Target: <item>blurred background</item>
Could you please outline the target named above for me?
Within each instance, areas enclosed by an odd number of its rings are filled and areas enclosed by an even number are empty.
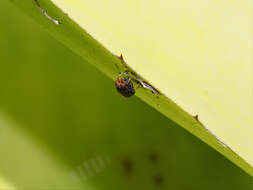
[[[97,189],[101,190],[124,189],[136,189],[140,190],[153,189],[194,190],[211,190],[215,189],[226,190],[247,190],[252,189],[252,178],[221,155],[177,125],[135,97],[126,99],[116,92],[113,81],[108,78],[77,56],[46,33],[42,28],[7,1],[0,1],[1,22],[0,39],[0,157],[0,189],[12,188],[23,189]]]

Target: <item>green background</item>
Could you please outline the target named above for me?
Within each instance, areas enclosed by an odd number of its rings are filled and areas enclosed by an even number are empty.
[[[108,78],[56,41],[35,23],[25,16],[17,8],[5,1],[0,1],[1,22],[0,39],[0,107],[1,119],[6,116],[16,124],[11,131],[19,130],[26,134],[38,144],[38,148],[46,149],[51,156],[72,171],[78,175],[82,187],[90,186],[95,189],[136,189],[211,190],[215,189],[242,190],[252,189],[251,183],[253,179],[218,153],[174,123],[163,116],[135,97],[127,99],[122,97],[116,92],[113,81]],[[32,151],[27,149],[17,150],[11,148],[12,143],[19,143],[19,138],[14,138],[10,132],[0,140],[0,175],[20,189],[42,189],[41,183],[45,183],[44,189],[57,188],[59,184],[63,183],[62,178],[57,176],[50,181],[46,180],[52,173],[36,171],[36,165],[29,164],[33,158]],[[83,164],[98,157],[109,158],[108,162],[105,167],[83,179],[77,168]],[[0,123],[1,138],[5,133],[7,126]],[[18,158],[25,154],[25,162],[19,162]],[[69,181],[73,180],[69,174]]]

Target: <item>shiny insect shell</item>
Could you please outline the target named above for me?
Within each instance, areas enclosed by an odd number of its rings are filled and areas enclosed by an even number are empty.
[[[134,95],[135,93],[135,91],[133,83],[131,82],[131,78],[126,78],[118,77],[116,81],[115,80],[115,84],[117,91],[125,97],[130,97]]]

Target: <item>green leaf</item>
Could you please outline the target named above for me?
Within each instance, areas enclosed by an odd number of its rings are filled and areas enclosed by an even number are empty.
[[[115,81],[119,71],[125,69],[120,60],[94,39],[96,38],[112,51],[125,54],[127,63],[151,82],[164,94],[155,96],[149,90],[140,88],[136,91],[138,97],[173,121],[193,134],[215,149],[244,170],[249,174],[253,176],[253,155],[252,148],[253,144],[252,121],[252,103],[249,88],[252,83],[250,69],[250,57],[248,41],[250,37],[247,23],[251,20],[247,2],[234,2],[228,5],[224,2],[222,5],[219,1],[211,1],[206,4],[192,5],[185,1],[173,4],[171,0],[164,4],[161,0],[157,3],[147,2],[123,2],[118,4],[106,2],[102,4],[96,1],[78,1],[72,2],[54,1],[62,9],[58,8],[48,0],[41,1],[41,6],[54,18],[58,20],[63,24],[56,25],[45,17],[33,1],[26,0],[22,1],[11,1],[42,26],[55,38],[78,55],[85,61],[93,65]],[[202,123],[193,118],[196,113]],[[234,16],[237,20],[230,18],[234,12]],[[83,30],[86,29],[94,38]],[[234,20],[225,25],[230,19]]]
[[[220,188],[234,190],[243,189],[251,190],[252,178],[215,151],[182,128],[135,97],[126,99],[117,93],[114,86],[114,82],[82,59],[47,34],[37,23],[26,17],[14,6],[6,1],[0,1],[0,11],[4,16],[0,17],[2,27],[0,31],[1,40],[0,47],[1,66],[0,75],[0,188],[5,189],[97,189],[102,190],[123,189],[175,189],[200,189],[211,190]]]

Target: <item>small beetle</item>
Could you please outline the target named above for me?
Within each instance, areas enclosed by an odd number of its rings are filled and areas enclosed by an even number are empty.
[[[160,92],[155,88],[147,82],[144,81],[139,78],[138,75],[133,72],[129,70],[128,71],[129,67],[125,61],[122,54],[119,55],[121,56],[114,55],[123,63],[127,70],[126,69],[123,73],[121,72],[120,71],[119,76],[115,82],[116,87],[118,92],[122,94],[122,95],[126,97],[130,97],[134,95],[135,93],[135,91],[133,83],[132,84],[131,80],[142,87],[149,90],[154,94],[160,95]],[[124,78],[120,76],[122,74],[126,76],[126,78]]]
[[[131,79],[130,77],[126,78],[121,77],[119,76],[115,82],[115,84],[117,91],[125,97],[130,97],[134,95],[135,93],[135,91],[133,83],[132,84]]]
[[[154,94],[159,94],[161,93],[149,84],[147,82],[143,81],[142,80],[138,78],[136,74],[130,71],[126,71],[122,73],[120,73],[120,75],[123,74],[127,77],[125,78],[118,76],[117,80],[115,81],[115,85],[118,92],[122,94],[122,95],[126,97],[130,97],[134,95],[135,93],[135,91],[133,83],[132,84],[131,80],[133,81],[144,88],[148,89]],[[128,74],[129,73],[131,73],[136,79],[135,79]]]

